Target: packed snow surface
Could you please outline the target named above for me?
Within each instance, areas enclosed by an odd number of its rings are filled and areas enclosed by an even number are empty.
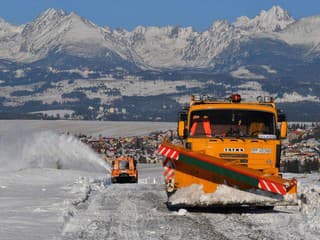
[[[196,184],[191,185],[191,186],[180,189],[169,198],[169,203],[172,205],[177,205],[200,206],[212,206],[216,204],[221,205],[237,205],[235,204],[248,205],[252,204],[259,205],[264,205],[275,204],[284,199],[279,196],[274,196],[263,191],[254,190],[246,192],[230,187],[226,185],[220,185],[214,193],[204,193],[203,190],[202,185]]]
[[[27,132],[29,133],[46,131],[49,130],[59,134],[63,133],[67,134],[69,133],[74,135],[85,134],[89,136],[97,137],[100,135],[108,137],[127,136],[140,136],[149,134],[150,132],[157,131],[172,129],[176,129],[176,123],[156,122],[115,122],[111,121],[107,122],[103,121],[76,121],[60,120],[56,121],[36,120],[0,120],[0,135],[6,135],[8,136],[13,134],[19,136],[20,136]]]
[[[164,190],[162,166],[138,164],[139,178],[138,184],[110,184],[109,166],[71,134],[81,131],[97,135],[101,132],[113,135],[123,136],[127,133],[144,134],[151,128],[154,132],[156,125],[159,129],[171,126],[173,130],[176,124],[144,123],[103,123],[108,129],[103,128],[100,122],[50,121],[1,121],[0,130],[0,205],[1,211],[0,226],[0,239],[11,240],[56,239],[156,239],[263,239],[319,239],[320,231],[320,173],[287,175],[284,178],[296,177],[298,181],[298,206],[278,206],[272,211],[244,209],[228,209],[204,210],[194,212],[188,209],[169,210],[166,205],[167,196]],[[197,187],[191,194],[196,194],[202,189]],[[203,197],[202,201],[209,201]]]

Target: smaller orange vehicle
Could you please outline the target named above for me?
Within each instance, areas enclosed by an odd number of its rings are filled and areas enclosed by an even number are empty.
[[[127,157],[121,156],[112,161],[112,166],[111,179],[112,183],[122,182],[122,183],[126,182],[127,183],[137,183],[138,181],[138,174],[136,166],[137,166],[137,161],[135,160],[131,157]]]

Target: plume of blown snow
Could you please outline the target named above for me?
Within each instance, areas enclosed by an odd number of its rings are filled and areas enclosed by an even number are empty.
[[[3,169],[10,169],[17,170],[27,168],[44,168],[67,169],[94,172],[103,172],[110,171],[109,165],[92,150],[78,139],[71,135],[59,134],[50,131],[36,132],[29,132],[27,131],[23,133],[13,132],[0,137],[0,163]]]

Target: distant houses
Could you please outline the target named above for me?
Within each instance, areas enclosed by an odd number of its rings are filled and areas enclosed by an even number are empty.
[[[162,159],[157,153],[157,149],[164,138],[168,138],[171,141],[179,142],[176,132],[172,130],[160,131],[153,132],[146,136],[110,138],[101,136],[97,139],[93,139],[89,136],[78,136],[81,140],[89,145],[107,161],[110,162],[118,155],[129,155],[134,157],[139,163],[161,163]],[[296,128],[290,128],[289,130],[287,139],[283,141],[281,161],[281,171],[288,172],[303,172],[318,171],[320,167],[320,141],[319,137],[320,133],[320,125],[315,125],[306,129]]]

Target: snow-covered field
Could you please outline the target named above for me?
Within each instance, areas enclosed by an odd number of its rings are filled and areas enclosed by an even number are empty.
[[[93,135],[120,136],[145,134],[156,129],[175,129],[175,123],[104,122],[48,121],[0,121],[0,207],[1,211],[0,226],[0,240],[23,239],[23,240],[40,239],[182,239],[320,239],[320,173],[293,175],[288,175],[289,178],[296,177],[299,182],[299,206],[276,207],[274,211],[249,210],[225,211],[218,210],[212,211],[192,212],[181,209],[177,211],[169,211],[165,205],[167,198],[164,191],[161,165],[139,165],[139,184],[110,184],[109,166],[85,145],[72,136],[63,133],[84,133]]]
[[[19,136],[26,132],[30,133],[39,132],[50,130],[60,134],[63,133],[70,133],[75,135],[82,134],[90,135],[96,137],[100,136],[99,135],[111,137],[118,136],[127,136],[144,135],[154,131],[172,129],[176,129],[176,123],[154,122],[117,122],[109,121],[111,122],[95,121],[80,121],[60,120],[56,121],[36,120],[0,120],[0,135],[13,135],[17,134]]]

